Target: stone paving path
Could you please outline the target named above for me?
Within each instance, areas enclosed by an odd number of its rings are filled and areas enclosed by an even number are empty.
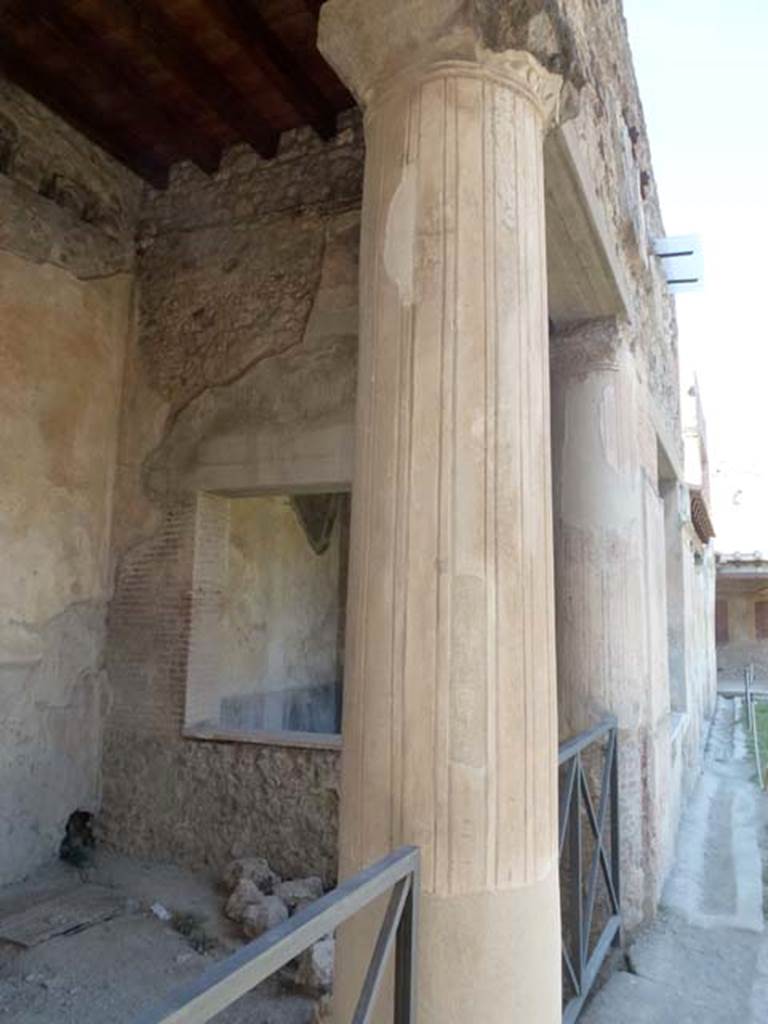
[[[628,969],[614,973],[584,1011],[579,1024],[768,1024],[768,935],[764,925],[763,865],[768,863],[765,835],[768,818],[768,797],[759,790],[742,717],[742,700],[720,696],[705,756],[703,770],[681,823],[675,867],[665,888],[658,919],[638,937],[628,951]]]

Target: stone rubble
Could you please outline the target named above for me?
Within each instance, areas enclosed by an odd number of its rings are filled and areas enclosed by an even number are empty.
[[[253,883],[265,894],[271,894],[276,884],[280,883],[280,878],[272,870],[265,858],[258,857],[253,858],[241,858],[231,861],[224,870],[223,883],[228,890],[234,889],[241,880],[247,880]]]
[[[284,902],[277,895],[265,896],[259,892],[257,900],[246,906],[240,920],[245,934],[249,939],[255,939],[271,928],[288,919],[289,912]]]
[[[275,893],[281,898],[288,908],[291,914],[323,895],[323,888],[322,881],[317,875],[301,879],[296,879],[282,882],[276,886]]]
[[[335,939],[329,935],[318,941],[302,955],[296,975],[296,985],[309,994],[320,996],[330,992],[333,984],[333,979],[335,948]]]
[[[236,885],[225,904],[224,912],[227,917],[236,922],[241,922],[248,907],[258,903],[264,895],[257,885],[252,881],[243,877]]]
[[[255,939],[323,895],[323,883],[318,876],[281,880],[264,858],[238,858],[227,864],[222,877],[223,885],[229,892],[224,911],[227,917],[240,924],[246,937]],[[297,988],[317,998],[327,995],[332,990],[335,947],[335,939],[329,934],[318,941],[298,958],[293,969],[285,974]]]

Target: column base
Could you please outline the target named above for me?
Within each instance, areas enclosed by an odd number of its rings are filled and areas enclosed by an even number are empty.
[[[560,963],[560,918],[557,870],[540,883],[518,889],[448,897],[422,894],[419,907],[420,917],[419,967],[416,980],[419,1024],[559,1024],[561,1018]],[[372,913],[348,924],[340,936],[333,1021],[337,1024],[349,1024],[374,940],[376,925]],[[391,1024],[391,979],[381,996],[374,1020],[379,1024]]]

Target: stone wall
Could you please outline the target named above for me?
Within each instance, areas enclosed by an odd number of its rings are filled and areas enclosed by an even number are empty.
[[[142,187],[135,179],[26,95],[0,81],[0,409],[0,563],[0,690],[3,696],[0,741],[0,883],[20,877],[57,852],[68,816],[77,808],[96,810],[99,802],[102,716],[104,701],[103,649],[113,484],[124,347],[132,316],[132,232]]]
[[[179,167],[167,192],[150,195],[143,211],[138,271],[140,294],[139,330],[127,362],[114,529],[115,593],[110,612],[108,662],[111,702],[106,741],[103,822],[106,839],[126,851],[174,858],[193,865],[221,865],[235,849],[264,854],[285,877],[315,871],[329,883],[335,876],[339,751],[246,743],[207,742],[182,736],[189,643],[195,505],[199,492],[252,494],[349,488],[351,478],[357,327],[357,257],[362,169],[362,131],[357,115],[348,115],[336,139],[323,144],[306,129],[284,136],[277,159],[266,163],[244,148],[229,152],[217,177],[209,179],[188,166]]]

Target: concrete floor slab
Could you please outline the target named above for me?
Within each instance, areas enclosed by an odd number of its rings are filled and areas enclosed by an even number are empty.
[[[625,972],[618,972],[611,980],[594,998],[590,1006],[581,1017],[582,1024],[663,1024],[725,1024],[735,1024],[736,1018],[730,1013],[718,1008],[707,1009],[706,1005],[656,982]]]

